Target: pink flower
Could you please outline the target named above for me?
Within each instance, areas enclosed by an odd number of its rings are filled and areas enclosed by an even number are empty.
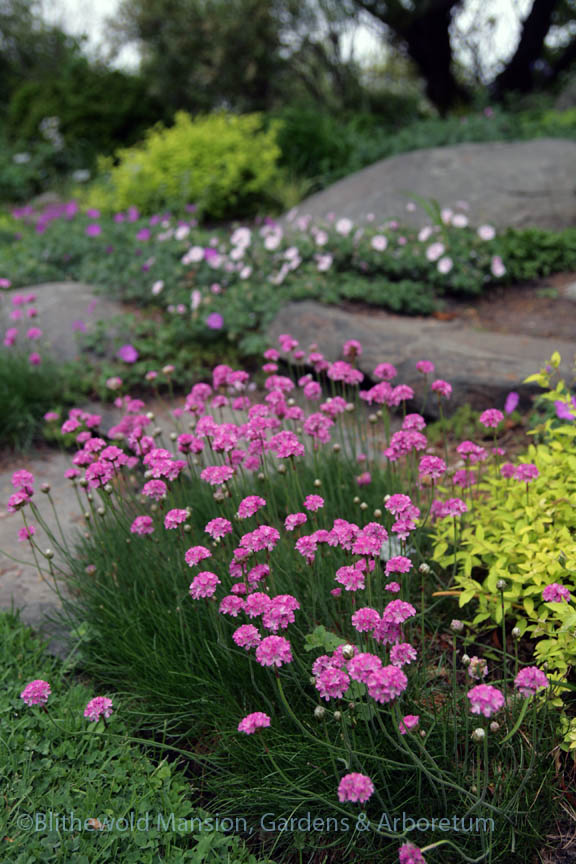
[[[234,642],[239,646],[248,650],[253,647],[257,647],[261,640],[260,634],[258,630],[254,625],[247,624],[241,626],[235,630],[232,637]]]
[[[130,528],[131,533],[142,535],[150,534],[154,532],[153,518],[147,515],[142,515],[135,518]]]
[[[200,571],[194,578],[189,587],[189,592],[193,599],[208,598],[212,597],[216,590],[217,585],[222,583],[214,572],[206,571]]]
[[[32,327],[28,329],[26,336],[30,340],[35,340],[41,338],[42,334],[42,330],[37,327]]]
[[[496,278],[502,278],[506,273],[506,269],[500,256],[493,256],[491,263],[491,269],[492,275]]]
[[[255,712],[248,715],[241,720],[238,726],[238,731],[243,732],[246,734],[254,734],[260,729],[266,728],[270,726],[271,720],[269,716],[262,712]]]
[[[395,556],[387,561],[385,569],[386,574],[388,575],[392,573],[408,573],[412,567],[412,561],[408,558],[404,556]]]
[[[317,675],[315,685],[321,697],[327,701],[336,698],[342,698],[346,692],[350,684],[350,678],[345,672],[335,667],[330,666]]]
[[[437,379],[432,383],[431,388],[435,392],[436,392],[441,396],[448,399],[452,393],[452,386],[447,382],[441,379]]]
[[[477,234],[482,240],[487,241],[492,240],[495,236],[496,233],[494,228],[490,225],[481,225],[477,230]]]
[[[233,528],[230,521],[221,517],[217,517],[207,523],[204,530],[211,536],[213,540],[219,540],[227,534],[232,532]]]
[[[254,515],[257,511],[266,506],[266,500],[259,496],[253,495],[245,498],[240,502],[237,515],[242,519],[248,518]]]
[[[233,617],[237,617],[244,607],[244,601],[240,596],[228,595],[221,600],[219,607],[219,614],[227,614]]]
[[[564,586],[557,583],[553,583],[547,586],[546,586],[542,593],[543,600],[546,602],[555,602],[570,601],[571,597],[569,590]]]
[[[189,516],[188,511],[183,509],[172,509],[167,512],[164,521],[164,527],[168,530],[172,530],[177,528],[177,526],[185,522]]]
[[[407,688],[408,681],[406,676],[398,666],[388,665],[381,668],[373,672],[368,678],[366,683],[369,695],[376,701],[380,703],[387,703],[394,700]]]
[[[504,706],[504,696],[498,689],[490,685],[480,684],[468,691],[467,696],[471,704],[471,713],[476,714],[481,714],[486,717],[490,717]]]
[[[480,415],[479,422],[487,428],[496,428],[503,421],[504,417],[503,413],[497,409],[487,409]]]
[[[424,361],[417,361],[416,366],[417,370],[424,374],[432,374],[435,370],[435,365],[430,361],[422,360]]]
[[[500,472],[503,477],[507,479],[514,477],[516,468],[513,463],[505,463],[500,467]]]
[[[443,275],[447,275],[451,271],[453,267],[453,260],[448,256],[444,256],[439,259],[437,263],[437,269],[439,273]]]
[[[486,661],[474,655],[470,660],[468,667],[468,676],[476,680],[481,680],[488,675],[488,666]]]
[[[420,477],[428,477],[434,480],[440,479],[446,471],[447,467],[443,459],[433,456],[424,456],[419,463],[419,469],[418,469]]]
[[[32,366],[36,366],[40,365],[41,361],[41,357],[39,353],[37,352],[32,352],[29,356],[28,360],[30,365]]]
[[[389,381],[396,377],[398,373],[396,368],[390,363],[385,362],[377,365],[373,372],[373,376],[381,380]]]
[[[435,242],[428,247],[426,251],[426,256],[429,262],[436,262],[444,254],[445,250],[445,246],[440,242]]]
[[[535,464],[528,463],[522,463],[517,466],[514,473],[514,479],[519,481],[528,483],[535,479],[539,476],[539,471]]]
[[[97,237],[102,233],[102,229],[100,225],[96,223],[91,223],[86,226],[85,231],[86,236],[93,237]]]
[[[111,699],[106,697],[96,697],[88,702],[84,711],[84,716],[92,722],[97,722],[101,716],[107,719],[110,717],[113,709],[113,704]]]
[[[357,610],[352,616],[352,623],[355,629],[359,632],[368,632],[374,630],[380,622],[380,615],[377,610],[370,607],[364,607]]]
[[[417,651],[413,646],[408,643],[398,643],[391,648],[390,653],[390,661],[392,665],[400,667],[412,663],[417,657]]]
[[[36,533],[35,525],[30,525],[27,527],[23,527],[19,529],[18,534],[18,542],[23,542],[27,540],[31,540],[32,536]]]
[[[191,567],[197,565],[201,561],[211,557],[211,552],[205,546],[195,546],[188,549],[185,554],[186,563]]]
[[[26,491],[22,490],[15,493],[9,497],[8,502],[8,512],[15,512],[23,508],[27,504],[30,499],[29,495]]]
[[[418,847],[409,842],[401,846],[399,850],[399,864],[426,864],[426,859]]]
[[[515,687],[524,698],[529,698],[542,688],[546,688],[550,685],[547,676],[541,670],[536,667],[526,667],[517,674],[514,683]]]
[[[45,705],[51,693],[51,688],[48,682],[38,679],[29,683],[23,690],[20,695],[20,697],[28,706],[39,705]]]
[[[302,524],[306,523],[307,519],[306,513],[298,512],[300,513],[290,514],[286,517],[284,524],[286,531],[293,531],[297,527]]]
[[[382,620],[387,623],[396,624],[403,624],[408,618],[412,617],[416,614],[416,610],[409,602],[398,599],[387,604],[383,611]]]
[[[151,480],[146,483],[142,489],[141,494],[147,497],[150,497],[157,501],[165,498],[168,490],[167,484],[160,480]]]
[[[338,798],[340,802],[355,802],[364,803],[371,797],[374,791],[374,785],[369,777],[360,773],[353,772],[346,775],[341,779],[338,788]]]
[[[27,495],[32,495],[34,490],[34,484],[35,482],[34,475],[25,469],[21,469],[13,473],[11,480],[14,489],[18,491],[24,491]]]
[[[341,567],[337,570],[335,580],[344,586],[346,591],[353,591],[365,589],[365,576],[364,572],[353,565],[347,565]]]
[[[128,344],[121,347],[117,352],[116,356],[121,360],[126,363],[131,364],[135,363],[139,359],[139,354],[137,350],[132,345]]]
[[[400,722],[398,727],[401,734],[404,735],[418,727],[420,718],[419,715],[405,715]]]
[[[256,660],[263,666],[270,666],[279,667],[292,661],[292,656],[290,643],[286,638],[274,635],[264,638],[256,650]]]
[[[371,247],[376,251],[382,252],[387,248],[388,242],[386,236],[382,235],[374,235],[370,242]]]
[[[362,347],[360,342],[354,339],[346,341],[343,346],[343,355],[348,359],[353,359],[362,355]]]
[[[356,482],[358,486],[370,485],[372,479],[370,472],[366,471],[356,476]]]
[[[320,509],[324,506],[324,499],[318,495],[312,494],[307,496],[304,501],[304,507],[308,510],[314,512]]]
[[[366,683],[372,674],[382,668],[382,662],[378,656],[370,653],[358,653],[348,663],[348,672],[353,679],[362,683]]]
[[[207,482],[211,485],[222,485],[229,481],[234,475],[234,469],[226,465],[219,466],[209,466],[203,469],[200,475],[201,479]]]
[[[505,406],[504,410],[506,414],[510,414],[515,411],[518,406],[519,402],[519,394],[516,392],[510,392],[506,399]]]

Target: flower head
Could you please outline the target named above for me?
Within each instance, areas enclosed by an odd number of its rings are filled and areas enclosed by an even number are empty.
[[[106,697],[96,697],[88,702],[84,711],[84,716],[92,722],[97,722],[101,716],[107,719],[110,717],[113,709],[113,704],[111,699]]]
[[[255,712],[248,715],[241,720],[238,726],[238,731],[243,732],[246,734],[254,734],[260,729],[266,728],[270,726],[271,720],[269,716],[262,712]]]
[[[338,789],[338,798],[340,802],[355,802],[364,803],[371,797],[374,791],[374,785],[369,777],[360,773],[354,772],[346,775],[341,779]]]
[[[20,694],[20,698],[29,706],[38,705],[45,705],[51,693],[51,688],[49,683],[41,679],[37,679],[29,683]]]
[[[490,717],[504,706],[504,696],[498,689],[490,685],[480,684],[468,691],[467,696],[471,704],[471,713],[478,714],[482,714],[486,717]]]
[[[528,698],[535,694],[538,690],[549,686],[549,681],[547,677],[541,670],[536,667],[526,667],[517,674],[514,683],[515,687],[523,697]]]

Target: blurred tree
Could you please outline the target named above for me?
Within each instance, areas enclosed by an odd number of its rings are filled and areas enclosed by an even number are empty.
[[[393,44],[401,48],[414,63],[425,82],[427,95],[442,114],[471,98],[471,92],[458,75],[454,58],[454,16],[465,4],[465,0],[349,0],[360,10],[367,13],[383,25],[385,37]],[[503,100],[515,93],[525,94],[550,88],[576,61],[576,0],[533,0],[530,10],[523,22],[520,37],[514,54],[488,87],[495,99]]]

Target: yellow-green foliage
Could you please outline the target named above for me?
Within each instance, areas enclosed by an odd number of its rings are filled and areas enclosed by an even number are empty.
[[[439,522],[435,538],[434,559],[444,566],[456,566],[455,575],[456,587],[460,589],[460,607],[474,602],[473,624],[501,623],[503,611],[525,633],[536,640],[535,659],[540,666],[545,661],[557,677],[564,677],[576,658],[576,423],[548,419],[538,431],[543,443],[529,446],[519,461],[536,464],[540,475],[528,484],[504,477],[490,467],[476,490],[472,507],[464,516],[454,544],[453,526],[446,520]],[[542,590],[551,583],[559,583],[571,590],[571,602],[543,602]],[[570,403],[570,397],[562,381],[557,387],[546,394],[548,400]],[[545,371],[531,378],[544,386],[549,386],[550,376]],[[502,599],[496,583],[503,579],[507,586]],[[561,361],[556,354],[551,362],[556,369]]]
[[[273,124],[264,130],[260,114],[238,115],[222,112],[193,118],[184,112],[178,112],[173,127],[167,128],[159,125],[150,130],[140,145],[118,151],[113,159],[100,159],[99,166],[101,177],[88,192],[87,204],[106,211],[121,210],[134,205],[147,214],[166,207],[180,207],[189,203],[195,204],[202,215],[217,218],[244,214],[254,209],[265,194],[270,183],[278,178],[277,161],[281,152],[276,142],[278,127]]]

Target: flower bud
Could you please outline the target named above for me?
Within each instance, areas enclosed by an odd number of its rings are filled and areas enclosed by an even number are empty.
[[[451,622],[450,627],[454,632],[459,633],[463,631],[464,627],[464,626],[463,622],[458,619],[453,619]]]
[[[261,472],[259,472],[257,476],[257,479],[260,481],[264,481],[265,479],[265,474]]]
[[[496,586],[499,591],[504,591],[507,587],[507,583],[505,580],[501,579],[497,581]]]
[[[104,487],[104,491],[108,494],[112,494],[113,490],[113,488],[111,484],[106,484]]]
[[[104,507],[99,507],[97,510],[98,515],[102,517],[105,515],[105,511],[106,512]]]
[[[359,504],[360,502],[360,498],[359,496],[355,496],[353,499],[353,503],[355,504]]]
[[[88,483],[86,479],[84,478],[80,478],[79,482],[78,480],[79,485],[83,488],[86,488],[88,485]]]
[[[341,445],[337,443],[333,445],[333,449],[332,447],[334,453],[339,453],[341,450]]]
[[[192,528],[190,525],[186,524],[183,527],[183,531],[186,533],[191,533],[192,529]]]
[[[348,413],[352,413],[355,409],[355,407],[353,403],[347,403],[345,410]]]
[[[365,502],[361,502],[360,505],[360,509],[364,511],[368,509],[368,504]]]
[[[284,464],[280,464],[277,468],[277,473],[281,474],[285,474],[287,469],[286,470],[286,466]]]
[[[171,441],[176,441],[178,436],[176,432],[171,432],[169,437]]]
[[[54,557],[54,552],[51,548],[47,548],[44,552],[44,556],[49,560],[53,559]]]
[[[471,659],[468,654],[464,654],[461,659],[464,666],[466,666],[470,665]]]
[[[429,574],[431,569],[429,565],[425,562],[421,563],[418,569],[420,574],[424,575],[428,575]]]
[[[322,481],[318,478],[316,478],[313,482],[313,486],[316,488],[320,488],[322,485]]]
[[[49,493],[51,489],[51,485],[48,483],[43,483],[41,486],[41,492],[47,494]]]
[[[382,516],[382,510],[381,510],[378,508],[373,511],[373,515],[375,519],[380,519]]]
[[[493,721],[490,723],[490,727],[489,727],[491,732],[495,733],[500,729],[500,725],[497,721]]]
[[[376,424],[378,419],[376,415],[374,414],[370,414],[368,418],[369,423],[374,424]]]
[[[342,718],[342,713],[339,711],[335,711],[333,715],[335,720],[339,722]]]
[[[355,654],[355,650],[354,646],[350,644],[345,644],[342,650],[342,655],[345,660],[349,660],[353,658]]]
[[[152,411],[146,413],[146,415],[147,419],[151,421],[155,419],[155,415]]]
[[[477,728],[471,733],[471,738],[474,742],[479,743],[483,741],[485,737],[485,730],[482,728]]]
[[[326,709],[322,706],[316,706],[314,710],[314,717],[319,720],[323,719],[324,718],[326,713]]]

